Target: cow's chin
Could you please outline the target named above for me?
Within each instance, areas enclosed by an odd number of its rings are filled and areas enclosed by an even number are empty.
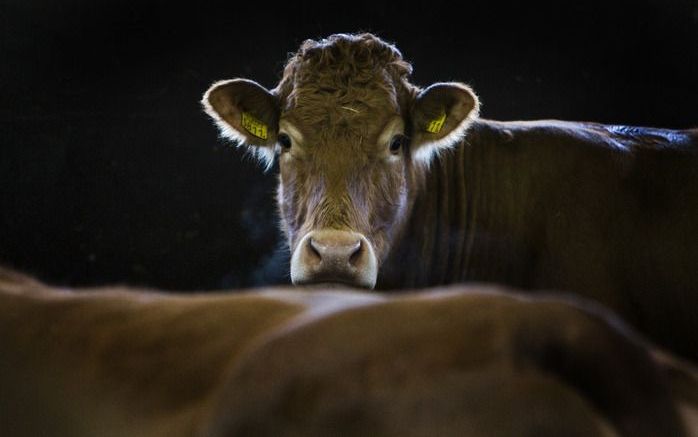
[[[308,232],[300,241],[293,252],[291,260],[291,280],[296,285],[322,284],[343,287],[356,287],[372,289],[376,284],[378,269],[377,257],[371,244],[362,234],[345,230],[327,229]]]

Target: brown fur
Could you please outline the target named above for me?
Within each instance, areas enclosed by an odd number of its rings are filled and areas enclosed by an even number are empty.
[[[344,291],[276,289],[251,293],[186,296],[123,288],[80,290],[56,289],[13,273],[0,271],[0,419],[4,434],[15,436],[126,436],[335,435],[387,435],[588,436],[609,435],[627,436],[684,435],[676,407],[681,406],[685,424],[695,424],[696,378],[691,365],[679,366],[666,354],[657,360],[648,347],[610,314],[570,300],[525,297],[512,292],[482,287],[462,287],[393,297]]]
[[[275,89],[259,96],[259,86],[250,87],[241,80],[217,83],[204,95],[203,104],[207,111],[219,124],[224,135],[262,150],[266,157],[274,147],[280,154],[280,181],[278,198],[283,227],[293,251],[301,238],[311,230],[326,229],[351,230],[366,236],[380,261],[388,254],[390,242],[400,231],[404,212],[409,210],[411,188],[420,169],[414,162],[416,149],[463,134],[468,119],[477,114],[478,102],[471,89],[459,84],[445,84],[422,96],[423,90],[407,81],[412,69],[395,47],[370,34],[353,35],[339,34],[320,41],[307,40],[288,61],[281,80]],[[413,137],[395,159],[390,159],[388,144],[379,143],[379,138],[388,124],[396,119],[402,120],[404,125],[394,133]],[[246,133],[235,116],[242,110],[249,110],[268,124],[273,135],[265,142]],[[279,130],[277,119],[291,124],[302,132],[304,144],[295,144],[289,152],[281,151],[275,144]],[[450,114],[441,133],[424,135],[423,130],[428,120],[438,117],[444,111]],[[277,100],[276,107],[270,106],[270,95]],[[411,120],[420,125],[416,130]]]
[[[378,159],[381,153],[376,141],[386,123],[394,116],[405,116],[417,89],[406,80],[412,69],[395,48],[368,34],[355,36],[336,35],[319,42],[307,40],[289,61],[276,91],[280,98],[284,118],[302,128],[305,139],[303,159],[281,160],[279,205],[291,247],[295,248],[298,238],[314,228],[350,229],[368,236],[377,251],[382,254],[391,236],[392,224],[396,222],[400,195],[408,177],[399,164]],[[387,208],[370,208],[383,203]],[[375,214],[364,214],[371,209]],[[357,113],[343,107],[354,108]]]

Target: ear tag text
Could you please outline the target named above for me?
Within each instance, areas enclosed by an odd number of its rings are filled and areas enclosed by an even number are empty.
[[[256,137],[266,140],[268,137],[268,128],[266,124],[254,117],[250,114],[246,112],[242,112],[242,119],[241,123],[244,128],[251,134]]]
[[[442,112],[442,115],[437,119],[430,121],[426,128],[427,132],[437,134],[435,133],[439,133],[443,126],[446,119],[446,114]]]

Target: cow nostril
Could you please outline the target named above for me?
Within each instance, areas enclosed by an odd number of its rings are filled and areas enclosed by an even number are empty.
[[[360,239],[356,244],[349,258],[349,264],[353,266],[357,266],[356,265],[360,259],[363,251],[364,251],[363,246],[363,244]]]
[[[316,242],[311,238],[309,238],[309,241],[307,245],[308,250],[307,252],[311,258],[313,258],[316,262],[320,262],[322,260],[322,256],[319,247],[318,247]]]

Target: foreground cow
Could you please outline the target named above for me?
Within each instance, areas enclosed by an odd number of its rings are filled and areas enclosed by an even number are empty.
[[[289,61],[278,87],[269,91],[253,81],[238,79],[216,83],[206,92],[202,104],[226,136],[246,145],[269,165],[278,158],[280,169],[278,200],[282,223],[292,253],[291,278],[295,284],[334,282],[384,289],[436,285],[468,280],[500,282],[525,289],[565,289],[604,302],[656,340],[691,357],[698,358],[698,317],[698,146],[698,130],[676,131],[554,121],[498,122],[478,119],[478,99],[468,86],[457,83],[439,83],[423,89],[408,82],[411,67],[394,47],[370,34],[360,35],[335,35],[321,41],[306,41]]]
[[[311,292],[283,289],[251,293],[186,296],[120,288],[73,291],[52,288],[8,271],[0,271],[0,424],[3,436],[112,436],[147,437],[208,436],[444,435],[491,436],[698,436],[698,381],[694,370],[655,353],[611,315],[582,304],[546,298],[531,298],[487,288],[459,288],[395,297],[373,294],[317,290]]]

